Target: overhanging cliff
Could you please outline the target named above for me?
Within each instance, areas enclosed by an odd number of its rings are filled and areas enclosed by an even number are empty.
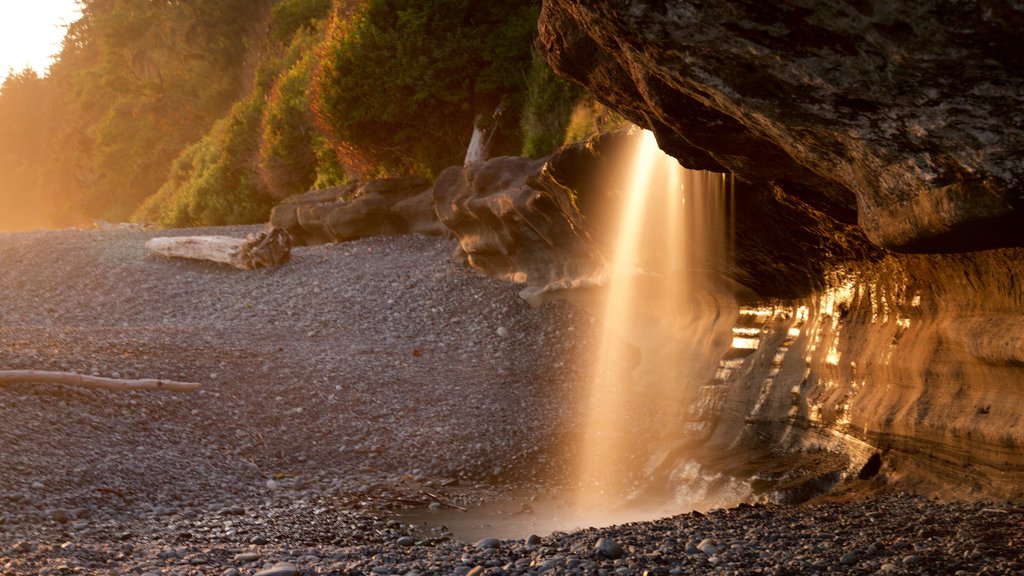
[[[722,361],[729,368],[708,384],[692,414],[705,447],[758,446],[765,450],[826,449],[847,454],[845,474],[855,474],[867,454],[883,455],[883,477],[955,487],[954,492],[1024,498],[1024,411],[1024,182],[1024,61],[1017,46],[1024,21],[1024,6],[1011,2],[763,2],[745,1],[677,2],[546,0],[540,21],[541,43],[555,69],[634,122],[655,132],[662,147],[688,167],[736,174],[737,294],[747,307],[737,321],[760,335],[757,350]]]
[[[1024,229],[1020,225],[1024,199],[1024,105],[1024,61],[1018,46],[1024,11],[1020,3],[999,1],[845,2],[719,0],[708,2],[683,2],[547,0],[540,20],[541,43],[556,71],[583,84],[597,98],[658,135],[661,146],[688,167],[726,170],[749,182],[770,181],[845,218],[855,218],[868,237],[879,246],[900,251],[946,252],[1024,244]]]

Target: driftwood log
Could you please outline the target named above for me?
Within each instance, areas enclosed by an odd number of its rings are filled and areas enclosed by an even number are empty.
[[[0,370],[0,385],[21,382],[29,382],[68,385],[92,388],[97,388],[118,391],[141,390],[159,390],[179,392],[191,392],[199,389],[201,384],[154,379],[127,380],[84,375],[66,372],[56,372],[32,370]]]
[[[285,263],[289,260],[292,241],[291,235],[285,230],[280,228],[273,228],[268,231],[247,235],[244,239],[226,236],[155,237],[146,242],[146,248],[152,253],[163,256],[203,260],[226,264],[245,270],[251,270],[256,268],[277,266]]]

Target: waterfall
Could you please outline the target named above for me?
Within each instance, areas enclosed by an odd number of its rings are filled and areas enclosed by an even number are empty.
[[[500,125],[502,116],[504,111],[504,104],[500,103],[491,115],[486,127],[481,127],[483,115],[477,115],[474,121],[474,127],[464,160],[464,165],[485,161],[490,157],[490,151],[493,139]]]
[[[655,470],[673,473],[675,462],[665,465],[665,453],[673,453],[683,435],[687,408],[695,400],[700,384],[711,379],[723,349],[720,334],[731,327],[731,319],[719,309],[723,291],[714,289],[730,266],[730,224],[727,219],[728,181],[726,175],[686,170],[659,149],[653,133],[643,131],[626,188],[623,192],[615,242],[605,280],[606,298],[599,312],[604,329],[589,383],[584,417],[575,449],[579,507],[605,511],[610,503],[620,504],[635,498],[650,488],[652,483],[669,481],[651,477]]]
[[[486,131],[475,124],[469,145],[468,145],[464,161],[464,165],[468,165],[472,163],[479,162],[486,160],[486,149],[487,135]]]

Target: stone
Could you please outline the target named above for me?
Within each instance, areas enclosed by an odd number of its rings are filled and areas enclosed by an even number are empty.
[[[492,549],[499,548],[501,543],[499,539],[491,537],[487,537],[480,540],[474,546],[479,550]]]
[[[254,576],[296,576],[298,569],[295,565],[286,562],[283,562],[272,565],[274,566],[257,571]]]
[[[855,552],[846,552],[840,559],[840,564],[846,566],[850,566],[854,565],[858,562],[859,558]]]
[[[598,556],[614,560],[623,557],[624,551],[617,541],[611,538],[599,538],[594,546],[594,553]]]
[[[253,562],[259,560],[262,554],[255,552],[243,552],[235,555],[233,559],[235,562],[246,563]]]
[[[709,538],[705,538],[695,547],[707,556],[711,556],[715,554],[720,550],[715,541]]]
[[[60,509],[56,509],[51,512],[51,518],[55,521],[62,523],[66,523],[74,519],[74,517],[72,513],[66,510]]]
[[[397,539],[396,542],[399,546],[413,546],[417,540],[410,536],[404,536]]]

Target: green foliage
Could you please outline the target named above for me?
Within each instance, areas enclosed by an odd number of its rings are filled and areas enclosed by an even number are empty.
[[[269,26],[271,39],[279,44],[288,45],[299,30],[314,30],[318,23],[330,16],[332,4],[331,0],[281,0],[271,10]]]
[[[564,144],[583,141],[597,134],[627,127],[632,124],[623,117],[589,96],[584,96],[574,107],[565,133]]]
[[[540,157],[551,153],[565,143],[567,130],[574,109],[585,93],[581,88],[555,75],[543,55],[534,52],[526,89],[526,100],[521,119],[521,128],[523,136],[522,156]]]
[[[330,157],[320,157],[323,140],[312,123],[307,94],[315,56],[313,48],[319,40],[321,28],[314,20],[298,19],[305,23],[296,28],[286,44],[273,44],[265,48],[255,72],[255,85],[251,96],[239,104],[200,141],[186,150],[174,165],[170,179],[157,195],[148,200],[134,219],[163,226],[210,225],[256,221],[266,218],[274,200],[307,190],[319,180],[332,181],[345,177],[336,173]],[[279,12],[270,16],[273,23]]]
[[[335,152],[330,146],[322,135],[318,134],[313,137],[312,147],[316,160],[316,177],[311,189],[321,189],[341,186],[349,181],[348,177]]]
[[[271,91],[262,121],[262,142],[259,150],[260,170],[273,196],[280,198],[307,190],[316,179],[317,159],[313,146],[315,132],[306,94],[314,61],[310,52],[306,57],[282,75]]]
[[[212,2],[153,2],[149,0],[84,0],[81,45],[65,45],[66,50],[87,52],[90,66],[69,71],[68,85],[79,97],[71,104],[82,109],[74,117],[82,122],[77,128],[90,137],[88,154],[95,180],[79,194],[80,211],[119,220],[130,214],[139,201],[156,191],[166,178],[168,167],[185,145],[199,137],[218,116],[222,116],[236,96],[241,80],[237,72],[246,54],[245,36],[265,3],[248,0],[219,0]]]
[[[236,104],[226,118],[218,122],[210,133],[188,149],[174,162],[170,178],[157,193],[145,201],[133,217],[134,221],[165,227],[242,224],[266,221],[273,203],[255,170],[264,101],[263,93],[256,91],[248,98]]]
[[[353,14],[336,13],[320,51],[322,62],[314,75],[313,108],[317,122],[349,173],[361,175],[415,173],[431,176],[447,166],[460,161],[470,137],[474,116],[491,114],[503,97],[523,91],[539,3],[508,0],[370,0]]]
[[[338,186],[353,177],[418,173],[428,176],[462,160],[476,118],[489,123],[500,102],[503,113],[497,120],[497,153],[517,153],[522,147],[520,127],[528,127],[539,148],[549,146],[537,126],[560,121],[563,111],[543,112],[559,104],[557,81],[531,70],[531,48],[540,0],[81,0],[82,18],[69,27],[58,58],[45,79],[28,72],[9,76],[0,91],[0,228],[75,224],[100,218],[117,221],[128,217],[165,226],[210,225],[258,221],[267,216],[272,200],[313,187]],[[520,111],[529,100],[533,122],[520,122]]]

